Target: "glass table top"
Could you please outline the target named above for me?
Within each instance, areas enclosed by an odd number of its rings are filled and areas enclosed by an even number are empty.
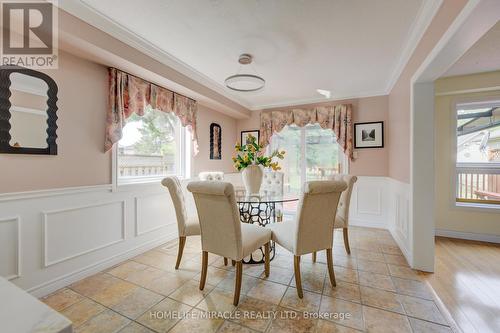
[[[235,198],[238,203],[279,203],[297,201],[299,200],[299,195],[291,193],[279,193],[272,191],[262,191],[257,194],[252,194],[248,193],[243,189],[235,188]]]

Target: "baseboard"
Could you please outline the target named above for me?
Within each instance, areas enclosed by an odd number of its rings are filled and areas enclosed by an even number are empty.
[[[177,233],[171,233],[165,236],[164,236],[123,252],[101,261],[65,275],[39,285],[28,289],[27,292],[38,298],[43,297],[55,291],[67,286],[84,278],[92,275],[138,255],[156,247],[164,243],[177,238]]]
[[[388,227],[387,223],[379,221],[369,220],[358,219],[350,217],[349,221],[349,225],[352,226],[364,227],[373,228],[388,229]]]
[[[468,240],[479,241],[493,243],[500,243],[500,235],[495,235],[475,233],[455,231],[451,230],[437,229],[435,231],[435,235],[444,237],[461,239]]]

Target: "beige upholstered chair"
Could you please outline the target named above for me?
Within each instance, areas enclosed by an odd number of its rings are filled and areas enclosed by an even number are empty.
[[[264,245],[265,249],[265,275],[269,276],[269,244],[271,236],[271,230],[259,226],[240,222],[239,211],[235,197],[233,185],[229,183],[216,181],[196,181],[188,184],[188,190],[193,194],[200,222],[202,247],[202,272],[200,282],[200,290],[204,289],[206,278],[209,252],[229,258],[236,262],[236,272],[234,298],[233,305],[237,305],[239,300],[242,276],[242,259]]]
[[[284,183],[283,185],[284,178],[284,174],[283,172],[273,171],[266,171],[263,176],[263,180],[261,188],[261,190],[266,191],[268,191],[272,192],[277,195],[282,195],[284,191]]]
[[[175,208],[178,228],[179,240],[179,245],[177,259],[175,269],[178,269],[180,264],[187,236],[200,235],[200,227],[197,217],[187,217],[185,201],[180,182],[178,178],[174,176],[170,177],[167,177],[162,180],[162,185],[168,188],[170,194]]]
[[[304,183],[304,191],[300,200],[296,220],[273,224],[268,227],[272,230],[272,239],[280,245],[294,254],[294,268],[297,291],[299,298],[303,298],[303,293],[301,284],[300,265],[300,259],[301,255],[316,252],[314,251],[326,250],[329,275],[332,286],[336,286],[332,257],[333,235],[334,218],[336,214],[338,202],[342,192],[347,188],[347,184],[343,181],[312,181]]]
[[[224,173],[220,171],[203,171],[205,172],[200,172],[198,176],[200,180],[205,181],[223,181],[224,179]]]

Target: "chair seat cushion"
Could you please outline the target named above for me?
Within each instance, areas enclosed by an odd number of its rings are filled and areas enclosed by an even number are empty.
[[[338,215],[335,217],[334,228],[344,228],[345,224],[345,222],[343,218]]]
[[[185,236],[199,235],[201,234],[200,229],[199,221],[197,217],[188,217],[186,221],[185,232]]]
[[[295,252],[294,245],[294,233],[296,230],[296,226],[294,221],[283,221],[285,222],[276,223],[272,224],[266,227],[272,230],[272,240],[276,242],[283,247],[289,251],[293,253]]]
[[[263,245],[267,243],[271,240],[271,232],[268,228],[262,227],[258,225],[246,223],[241,223],[242,246],[243,252],[243,258],[249,255]]]

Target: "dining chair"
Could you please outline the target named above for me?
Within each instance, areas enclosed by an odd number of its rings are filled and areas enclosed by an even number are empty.
[[[263,179],[262,183],[261,190],[271,192],[276,195],[283,195],[284,191],[284,174],[283,172],[275,171],[266,171],[263,175]]]
[[[270,264],[270,248],[271,230],[251,223],[240,223],[239,212],[235,197],[233,185],[227,182],[211,181],[196,181],[188,184],[188,189],[193,195],[198,213],[201,231],[202,251],[202,270],[199,289],[204,290],[207,273],[208,253],[216,254],[235,261],[236,270],[234,296],[233,305],[237,305],[239,301],[242,279],[242,259],[264,245],[265,251],[265,277],[269,276]]]
[[[327,181],[310,181],[305,183],[303,192],[299,201],[297,214],[295,220],[272,224],[268,228],[272,229],[272,240],[291,252],[294,256],[294,269],[297,292],[299,298],[303,298],[303,294],[301,282],[300,263],[300,256],[322,250],[326,250],[329,276],[332,287],[336,287],[332,255],[334,223],[338,203],[342,192],[347,188],[347,184],[343,181],[325,180]]]
[[[203,181],[223,181],[224,179],[224,173],[221,171],[203,171],[198,174],[198,178]]]
[[[187,236],[200,235],[200,228],[198,219],[196,216],[190,217],[187,216],[185,199],[179,179],[174,176],[163,178],[162,183],[168,190],[172,199],[176,214],[179,239],[178,251],[175,269],[178,269],[180,264]]]

